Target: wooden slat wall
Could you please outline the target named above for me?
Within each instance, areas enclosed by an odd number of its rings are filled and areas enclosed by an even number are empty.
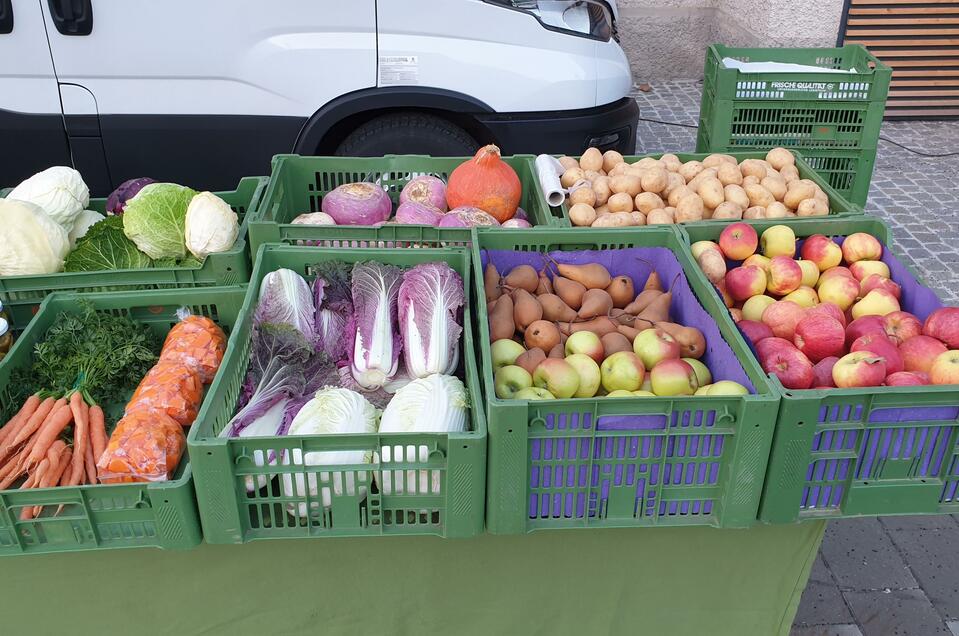
[[[886,117],[959,117],[959,1],[938,0],[848,0],[849,4],[843,42],[862,44],[894,70],[886,111]]]

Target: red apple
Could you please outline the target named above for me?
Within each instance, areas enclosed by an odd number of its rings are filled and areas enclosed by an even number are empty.
[[[835,275],[824,280],[821,280],[818,286],[818,293],[821,302],[830,302],[837,305],[843,311],[850,308],[859,296],[860,290],[860,285],[854,278],[841,275]]]
[[[815,364],[813,369],[814,373],[814,377],[813,386],[818,388],[821,387],[835,387],[835,383],[832,376],[832,370],[839,358],[835,356],[830,356],[821,360]]]
[[[744,301],[751,297],[763,294],[766,290],[767,282],[767,275],[762,269],[756,266],[736,267],[727,272],[725,278],[725,287],[729,295],[736,301]]]
[[[767,289],[770,294],[781,296],[789,293],[799,288],[802,281],[802,270],[798,263],[792,257],[782,255],[771,258],[769,268],[767,279]]]
[[[839,322],[845,329],[846,325],[846,318],[844,313],[838,306],[833,303],[821,303],[811,308],[807,309],[805,316],[818,315],[825,315],[833,318]]]
[[[935,338],[924,335],[919,335],[908,339],[899,345],[899,352],[903,359],[905,370],[911,372],[920,372],[927,373],[937,357],[949,350],[942,342]]]
[[[765,338],[756,343],[755,347],[760,360],[772,353],[782,349],[795,349],[798,351],[792,342],[784,339],[773,336],[774,337]]]
[[[863,297],[874,289],[884,289],[894,295],[897,299],[901,299],[901,286],[889,278],[885,278],[877,274],[870,274],[861,281],[860,286],[860,296]]]
[[[841,266],[836,266],[824,271],[817,282],[817,288],[827,280],[837,276],[843,276],[855,280],[855,279],[851,272],[847,267]]]
[[[904,371],[893,373],[888,375],[884,383],[887,386],[912,386],[925,385],[929,384],[928,379],[918,375],[920,374]]]
[[[849,322],[846,328],[846,341],[847,345],[851,345],[856,339],[868,333],[880,333],[885,334],[885,326],[883,317],[879,316],[866,316]]]
[[[868,277],[875,274],[887,279],[892,275],[887,264],[881,261],[865,260],[861,260],[849,265],[849,270],[857,280],[862,281]]]
[[[769,305],[763,312],[762,317],[762,321],[769,326],[775,336],[791,341],[794,335],[796,326],[803,316],[806,310],[799,305],[790,301],[781,300]]]
[[[862,232],[857,232],[846,237],[842,245],[842,254],[847,264],[851,264],[858,261],[867,260],[878,261],[882,255],[882,245],[876,238],[869,234]]]
[[[814,363],[828,357],[841,355],[845,353],[845,332],[841,323],[833,318],[825,315],[814,315],[810,316],[807,314],[797,323],[793,341],[796,347],[801,351]]]
[[[814,381],[813,363],[793,345],[772,347],[760,360],[763,369],[767,372],[775,375],[786,389],[810,389]],[[767,342],[774,339],[766,339],[760,343]]]
[[[950,350],[939,355],[935,360],[929,371],[929,375],[931,383],[937,385],[952,385],[959,384],[959,350]]]
[[[745,319],[738,321],[737,325],[742,332],[751,343],[755,344],[766,338],[773,337],[773,333],[769,326],[762,322]]]
[[[801,258],[804,260],[809,260],[815,263],[821,272],[823,272],[838,265],[842,259],[842,250],[833,240],[821,234],[817,234],[809,237],[805,240],[801,249]]]
[[[879,386],[886,377],[886,364],[884,358],[868,351],[857,351],[848,354],[839,360],[833,368],[833,379],[837,387],[842,388],[865,387]]]
[[[940,340],[952,349],[959,349],[959,307],[939,308],[927,317],[923,329],[923,334],[936,338]]]
[[[922,334],[922,324],[917,317],[908,312],[902,311],[898,311],[888,314],[883,317],[885,331],[892,341],[898,345],[913,337]]]
[[[728,260],[742,261],[754,254],[758,246],[758,235],[755,229],[749,224],[739,222],[726,226],[721,233],[718,242],[721,250]]]
[[[869,333],[862,336],[853,342],[850,348],[850,352],[867,351],[884,358],[886,363],[886,370],[887,374],[896,373],[905,370],[903,359],[895,343],[884,333]]]

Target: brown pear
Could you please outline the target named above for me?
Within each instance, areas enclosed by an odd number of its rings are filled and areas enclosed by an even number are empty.
[[[553,287],[555,292],[568,306],[574,310],[580,309],[583,297],[586,291],[586,287],[577,282],[561,276],[558,276],[553,279]]]
[[[536,296],[543,309],[543,318],[552,321],[564,321],[568,322],[577,319],[577,312],[571,308],[558,296],[551,293]]]
[[[628,326],[624,325],[618,325],[616,330],[627,338],[632,342],[640,332],[641,330]]]
[[[514,322],[517,330],[521,332],[525,332],[526,328],[535,321],[542,319],[542,307],[536,298],[531,293],[524,289],[520,288],[512,291],[513,305],[513,312]]]
[[[484,272],[484,283],[486,300],[489,303],[499,298],[502,293],[500,282],[500,276],[493,263],[488,263]]]
[[[633,347],[631,341],[625,336],[617,331],[603,335],[601,338],[604,350],[604,358],[611,356],[614,353],[621,351],[633,351]]]
[[[556,267],[560,275],[574,281],[578,282],[588,289],[605,289],[611,282],[611,277],[607,269],[602,265],[595,263],[581,265],[557,264]]]
[[[538,284],[535,293],[538,296],[545,294],[553,294],[553,288],[551,280],[545,270],[540,270],[538,277]]]
[[[612,308],[613,302],[608,293],[603,289],[588,289],[585,293],[583,297],[582,305],[578,313],[579,319],[588,319],[600,316],[607,316]]]
[[[539,278],[537,272],[532,266],[526,265],[519,265],[511,270],[508,275],[504,278],[503,283],[507,289],[512,290],[522,289],[531,293],[535,292],[539,284]]]
[[[662,283],[658,273],[654,270],[648,277],[643,289],[644,290],[654,290],[663,291]]]
[[[554,358],[565,359],[565,349],[563,344],[558,343],[551,349],[548,355],[549,358]]]
[[[517,358],[514,364],[515,364],[525,369],[531,375],[537,366],[547,357],[545,352],[541,349],[537,348],[533,348],[528,350]]]
[[[504,295],[496,301],[489,313],[489,325],[491,341],[511,338],[516,331],[514,319],[514,310],[512,298],[508,295]]]
[[[640,314],[650,303],[663,293],[657,290],[644,290],[637,295],[634,300],[625,307],[624,311],[629,314],[636,315]]]
[[[672,296],[672,292],[664,292],[654,299],[637,317],[639,320],[643,320],[654,323],[669,321],[669,312]]]
[[[633,283],[631,278],[627,276],[618,276],[613,278],[610,284],[605,290],[610,296],[613,301],[613,308],[623,309],[632,302],[635,296]]]
[[[688,327],[670,322],[657,322],[656,326],[664,331],[674,338],[680,345],[682,357],[686,357],[698,359],[704,355],[706,348],[706,342],[702,333],[699,329],[692,327]]]
[[[560,334],[558,328],[554,323],[547,320],[538,320],[530,324],[525,331],[524,338],[524,343],[527,348],[538,348],[544,350],[550,350],[555,346],[560,343]]]
[[[615,332],[618,324],[607,316],[600,316],[589,320],[580,322],[564,323],[559,324],[560,330],[570,334],[582,331],[591,331],[601,337],[607,333]]]

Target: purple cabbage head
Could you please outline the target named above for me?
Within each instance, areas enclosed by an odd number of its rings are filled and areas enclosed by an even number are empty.
[[[107,214],[119,215],[123,214],[126,202],[137,194],[142,188],[151,183],[155,183],[154,179],[147,177],[141,177],[128,180],[122,183],[108,196],[106,204],[106,210]]]

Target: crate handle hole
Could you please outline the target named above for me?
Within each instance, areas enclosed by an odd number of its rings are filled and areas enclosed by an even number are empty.
[[[507,431],[508,433],[512,433],[513,431],[513,429],[508,429]]]
[[[803,420],[796,423],[798,427],[802,427],[804,424]]]

